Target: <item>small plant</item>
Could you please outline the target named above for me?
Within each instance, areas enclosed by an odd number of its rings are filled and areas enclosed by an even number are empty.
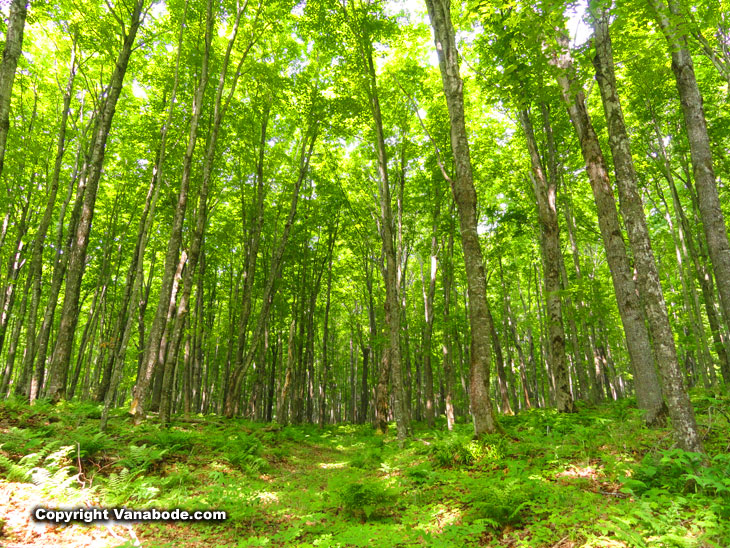
[[[126,504],[130,502],[145,503],[153,503],[160,490],[158,486],[159,482],[159,478],[153,477],[146,477],[142,475],[142,470],[131,472],[128,468],[124,468],[118,473],[111,473],[108,478],[106,485],[102,488],[101,493],[104,501],[108,504],[113,506]]]
[[[153,429],[140,440],[144,442],[161,448],[166,448],[173,452],[187,453],[194,449],[195,445],[201,440],[197,432],[183,430],[173,427],[165,429]]]
[[[268,468],[268,462],[260,456],[264,447],[256,436],[249,434],[242,433],[230,437],[219,444],[219,448],[223,451],[225,459],[232,465],[236,466],[248,474],[256,474]]]
[[[159,462],[163,460],[165,456],[170,450],[170,448],[161,449],[153,447],[149,447],[145,444],[140,446],[132,445],[129,449],[128,455],[120,460],[119,463],[126,468],[128,468],[135,472],[144,472],[154,465],[156,466]]]
[[[395,503],[399,494],[397,490],[388,488],[377,482],[358,481],[345,484],[336,491],[337,496],[342,507],[348,514],[358,517],[365,521],[375,517],[383,517],[391,510]]]
[[[365,451],[358,452],[353,459],[349,463],[351,467],[361,469],[377,469],[383,461],[380,448],[376,448]]]
[[[95,431],[91,428],[77,429],[71,434],[68,441],[73,445],[76,452],[75,456],[80,458],[91,459],[102,453],[106,452],[114,448],[115,444],[113,440],[107,435],[101,432]]]
[[[194,481],[195,477],[189,466],[179,463],[175,466],[175,470],[168,475],[164,480],[165,487],[172,488],[177,488],[191,483]]]
[[[497,481],[471,481],[470,494],[467,499],[473,511],[476,518],[485,520],[492,525],[499,528],[509,525],[517,525],[522,523],[530,512],[531,504],[539,488],[535,481],[516,477],[510,477]]]
[[[58,410],[63,412],[59,415],[64,422],[71,423],[75,422],[78,423],[82,419],[98,419],[101,417],[102,405],[88,401],[84,401],[72,402],[64,401],[59,404]]]
[[[46,437],[51,433],[51,429],[46,428],[34,429],[21,429],[13,426],[4,436],[5,440],[1,447],[4,451],[13,455],[23,455],[37,450],[44,445]]]
[[[71,446],[59,447],[60,443],[56,441],[47,442],[39,451],[24,456],[16,463],[7,457],[0,454],[0,470],[4,470],[4,476],[8,481],[32,483],[40,487],[43,494],[63,502],[71,504],[77,503],[87,495],[79,487],[78,474],[73,474],[70,457],[75,448]]]
[[[429,452],[439,466],[446,468],[456,468],[470,466],[474,465],[485,456],[485,451],[484,446],[477,441],[454,437],[443,440],[434,442],[429,448]]]
[[[633,471],[631,477],[624,480],[624,485],[634,493],[639,494],[653,488],[664,489],[674,492],[684,492],[691,488],[695,483],[694,479],[703,474],[701,470],[703,462],[703,456],[697,453],[687,452],[680,449],[671,449],[658,453],[647,453],[640,463]]]
[[[405,474],[412,482],[418,485],[425,485],[433,483],[437,476],[431,465],[427,462],[408,469]]]

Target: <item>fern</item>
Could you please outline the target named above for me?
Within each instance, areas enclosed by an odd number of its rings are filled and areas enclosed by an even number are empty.
[[[76,451],[75,457],[86,458],[91,458],[97,455],[113,448],[115,443],[104,433],[87,429],[76,430],[69,438],[75,447]]]
[[[226,440],[219,441],[219,448],[223,451],[225,460],[234,466],[236,466],[246,473],[251,474],[257,474],[267,469],[268,463],[265,459],[261,457],[263,446],[256,436],[245,434],[239,434],[230,437]]]
[[[359,482],[348,483],[336,490],[336,494],[344,510],[348,513],[353,516],[359,517],[366,521],[374,517],[380,517],[386,515],[395,504],[398,498],[399,492],[394,489],[390,489],[375,481],[366,482],[358,481]]]
[[[120,464],[123,466],[139,472],[146,471],[153,465],[164,459],[165,455],[169,452],[169,448],[162,449],[153,447],[149,447],[145,444],[139,446],[131,445],[129,449],[129,454],[124,458],[120,460]]]
[[[0,469],[4,470],[4,476],[8,481],[15,482],[29,482],[30,480],[32,466],[29,468],[19,464],[17,464],[7,457],[1,454],[0,455]]]

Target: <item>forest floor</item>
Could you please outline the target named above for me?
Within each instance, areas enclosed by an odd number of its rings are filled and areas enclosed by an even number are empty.
[[[471,441],[471,424],[459,424],[450,434],[440,422],[432,429],[416,423],[413,437],[400,447],[392,434],[377,437],[370,426],[277,426],[211,417],[176,422],[164,430],[151,422],[135,428],[121,410],[113,416],[107,434],[98,433],[99,406],[88,403],[63,403],[54,407],[43,401],[31,406],[12,399],[0,403],[0,546],[176,547],[392,547],[401,546],[454,547],[480,546],[545,548],[658,547],[728,548],[730,541],[730,399],[700,392],[692,394],[709,459],[673,448],[670,430],[644,428],[631,400],[581,408],[578,414],[560,415],[550,410],[532,410],[500,419],[506,433]],[[228,516],[225,522],[165,522],[50,525],[31,520],[31,509],[40,504],[53,507],[112,507],[205,510],[224,510]]]

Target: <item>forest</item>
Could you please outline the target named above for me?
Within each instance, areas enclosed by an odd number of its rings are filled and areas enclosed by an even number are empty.
[[[727,548],[730,544],[730,16],[729,0],[404,0],[5,0],[0,3],[0,366],[0,543],[4,546],[192,546],[624,548]],[[177,518],[54,522],[37,513],[39,509],[177,510]],[[186,522],[179,512],[207,514]]]

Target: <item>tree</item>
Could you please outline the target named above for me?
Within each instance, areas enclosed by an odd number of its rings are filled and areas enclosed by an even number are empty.
[[[670,326],[662,289],[652,249],[642,201],[639,195],[629,139],[617,90],[607,12],[600,11],[596,2],[592,2],[594,34],[596,47],[596,55],[593,60],[608,127],[610,145],[622,211],[637,270],[637,279],[652,337],[655,354],[662,376],[662,386],[678,442],[685,450],[703,452],[702,442],[698,432],[691,403],[684,388],[673,336]]]
[[[78,307],[87,250],[99,183],[103,166],[107,142],[119,97],[137,33],[143,18],[144,0],[137,0],[133,6],[128,30],[121,21],[123,44],[108,86],[107,95],[104,99],[100,115],[93,133],[84,173],[79,182],[79,192],[83,191],[83,202],[78,223],[69,255],[63,307],[57,342],[54,349],[49,370],[49,378],[46,395],[56,402],[65,396],[67,375],[74,333],[78,318]]]
[[[454,161],[454,175],[450,182],[459,215],[462,244],[468,284],[470,325],[471,329],[470,402],[476,436],[497,431],[498,427],[488,390],[489,382],[489,365],[491,361],[491,349],[487,319],[486,278],[482,253],[477,229],[476,198],[464,116],[463,95],[463,84],[459,74],[458,56],[450,10],[450,0],[427,0],[427,6],[434,37],[451,126],[451,144]]]
[[[0,176],[3,171],[7,139],[10,127],[9,116],[13,87],[17,65],[22,49],[24,32],[29,0],[12,0],[10,7],[10,15],[0,69]]]

